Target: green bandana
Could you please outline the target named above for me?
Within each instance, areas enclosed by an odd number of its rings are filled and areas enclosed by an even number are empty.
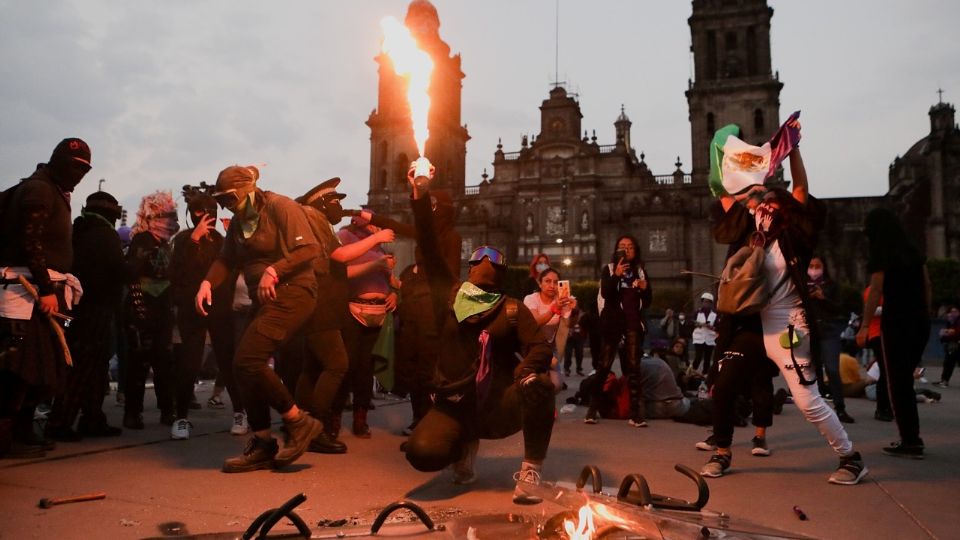
[[[246,199],[235,215],[235,219],[239,221],[244,239],[248,239],[254,234],[257,229],[259,221],[259,214],[256,209],[255,204],[255,189],[248,194]]]
[[[114,224],[112,223],[103,216],[95,212],[89,211],[82,209],[80,215],[85,218],[99,220],[106,224],[111,228],[114,228]]]
[[[469,317],[486,311],[492,308],[501,298],[503,294],[486,292],[470,282],[464,282],[459,289],[454,300],[453,307],[457,321],[461,322]]]

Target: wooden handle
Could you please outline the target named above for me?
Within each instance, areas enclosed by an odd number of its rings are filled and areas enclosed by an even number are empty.
[[[65,362],[69,366],[73,366],[72,356],[68,347],[62,327],[56,321],[52,315],[44,313],[57,339],[63,353]],[[18,275],[17,278],[20,283],[34,299],[38,304],[40,301],[40,297],[38,292],[28,280],[22,275]]]

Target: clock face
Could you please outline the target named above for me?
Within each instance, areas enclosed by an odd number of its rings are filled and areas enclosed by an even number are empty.
[[[556,134],[561,132],[565,129],[566,123],[564,119],[557,117],[550,120],[550,128],[552,132]]]

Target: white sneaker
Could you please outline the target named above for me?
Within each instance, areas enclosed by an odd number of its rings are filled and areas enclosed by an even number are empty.
[[[176,419],[171,428],[171,439],[176,440],[184,440],[189,439],[190,433],[190,429],[192,425],[186,418]]]
[[[240,436],[245,435],[250,432],[246,414],[243,412],[234,413],[233,420],[233,424],[230,430],[230,434]]]

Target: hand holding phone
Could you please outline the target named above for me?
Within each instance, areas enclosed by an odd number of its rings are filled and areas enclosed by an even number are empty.
[[[570,297],[570,280],[559,280],[557,285],[558,289],[558,298],[566,298]]]

